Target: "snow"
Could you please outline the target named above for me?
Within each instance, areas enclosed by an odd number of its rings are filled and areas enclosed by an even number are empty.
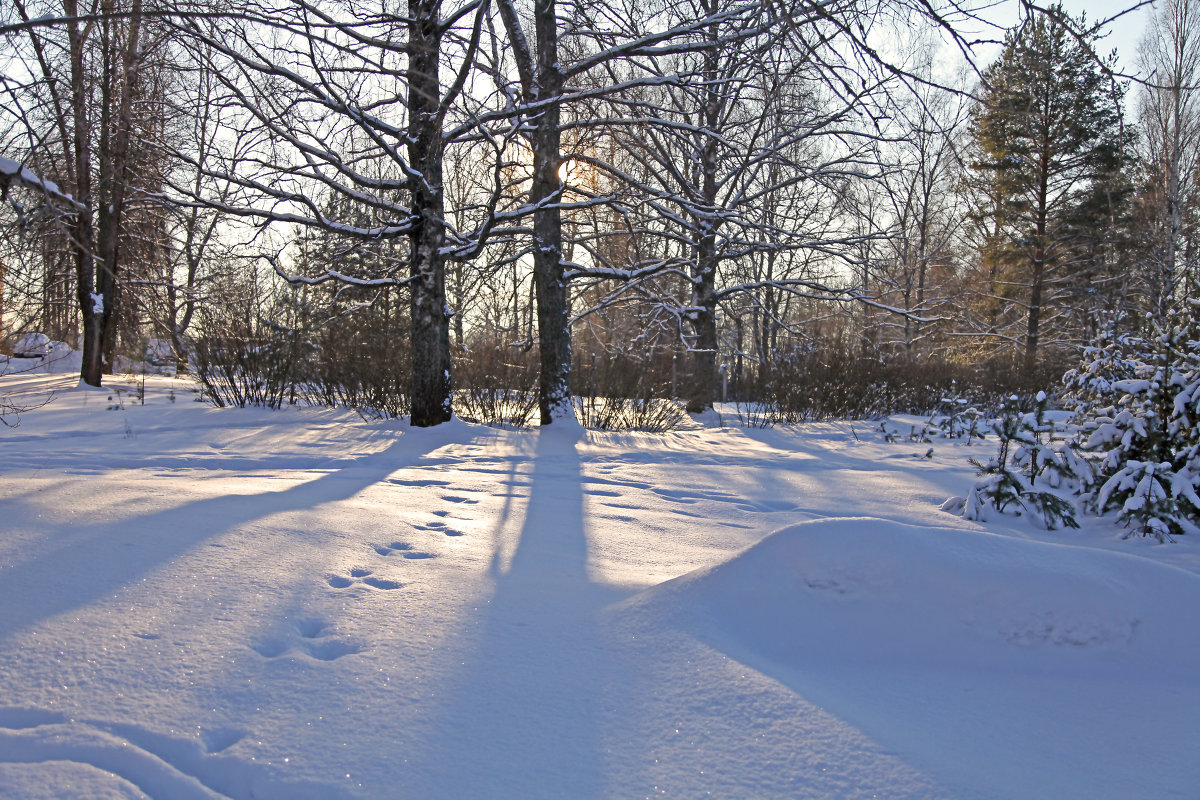
[[[967,796],[986,775],[987,797],[1169,796],[1195,779],[1195,767],[1176,760],[1161,744],[1177,735],[1195,741],[1194,719],[1168,711],[1177,704],[1194,710],[1199,699],[1191,672],[1200,653],[1200,632],[1163,608],[1182,609],[1195,599],[1196,575],[1129,555],[1000,536],[964,535],[961,530],[908,525],[869,518],[813,520],[780,530],[730,561],[656,589],[637,603],[656,612],[672,609],[687,630],[840,714],[906,754],[911,764],[940,776],[956,796]],[[1086,778],[1063,766],[1078,762],[1086,752]]]
[[[51,195],[60,196],[69,199],[69,195],[63,195],[56,183],[39,178],[36,174],[15,160],[0,156],[0,179],[0,188],[7,187],[9,181],[15,179],[19,182],[35,189],[40,189]]]
[[[26,333],[19,337],[13,351],[18,357],[39,358],[46,356],[51,348],[51,340],[44,333]]]
[[[81,367],[81,353],[73,350],[65,343],[51,341],[42,335],[36,334],[42,338],[33,340],[40,343],[36,348],[24,349],[25,339],[19,341],[15,352],[28,353],[29,357],[16,356],[8,357],[0,355],[0,376],[35,373],[50,374],[71,374],[78,375]],[[23,392],[29,390],[36,392],[37,386],[22,386],[17,390]],[[4,395],[3,384],[0,384],[0,400]]]
[[[1195,796],[1200,739],[1200,634],[1191,618],[1200,596],[1200,543],[1188,536],[1166,545],[1127,539],[1111,520],[1086,519],[1079,531],[1047,532],[1010,516],[976,524],[938,509],[975,480],[968,456],[990,457],[993,445],[886,443],[877,423],[832,423],[763,430],[727,426],[730,409],[668,434],[600,433],[571,426],[516,432],[453,422],[424,430],[328,410],[215,409],[198,401],[186,380],[111,378],[104,389],[83,388],[68,374],[18,373],[0,377],[0,397],[55,397],[0,435],[0,797],[179,798],[671,797],[1106,798]]]

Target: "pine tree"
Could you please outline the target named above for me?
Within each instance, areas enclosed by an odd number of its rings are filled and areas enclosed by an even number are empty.
[[[1027,370],[1035,366],[1041,349],[1054,342],[1049,337],[1066,302],[1063,292],[1077,282],[1073,274],[1094,258],[1096,238],[1106,227],[1098,218],[1098,209],[1110,207],[1116,180],[1128,148],[1128,137],[1121,124],[1120,87],[1115,86],[1093,54],[1098,32],[1087,33],[1086,21],[1071,22],[1059,5],[1038,15],[1007,35],[1002,56],[985,71],[981,101],[972,113],[971,132],[976,159],[973,165],[996,216],[989,257],[998,261],[999,300],[1011,306],[1025,306],[1024,359]],[[1017,321],[1013,315],[993,314],[996,319]],[[1072,34],[1072,29],[1086,31],[1081,38]]]

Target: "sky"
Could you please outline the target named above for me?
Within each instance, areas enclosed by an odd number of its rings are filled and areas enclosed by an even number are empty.
[[[1137,54],[1156,0],[1061,0],[1063,6],[1073,18],[1085,13],[1089,22],[1108,20],[1120,15],[1116,20],[1106,27],[1107,31],[1101,40],[1098,50],[1104,56],[1117,49],[1119,60],[1118,67],[1123,74],[1134,77],[1137,73],[1136,62]],[[1003,27],[1015,26],[1019,20],[1022,4],[1017,0],[999,0],[987,12],[982,12],[984,17]],[[975,47],[975,62],[978,68],[984,68],[999,55],[999,45]],[[1131,111],[1138,92],[1132,87],[1126,94],[1127,110]],[[1002,38],[1002,31],[993,30],[977,34],[988,38]],[[1049,6],[1054,0],[1034,0],[1044,6]],[[1127,9],[1131,10],[1121,15]]]
[[[1126,71],[1132,72],[1138,48],[1143,37],[1147,23],[1152,13],[1153,4],[1146,4],[1122,16],[1109,27],[1109,32],[1103,40],[1103,51],[1117,49],[1122,64]],[[1064,0],[1063,5],[1074,16],[1086,11],[1088,19],[1097,20],[1108,19],[1136,5],[1136,0]]]
[[[1100,21],[1110,19],[1127,9],[1135,9],[1123,15],[1108,27],[1108,32],[1101,42],[1101,52],[1106,53],[1115,48],[1118,52],[1123,69],[1127,72],[1133,71],[1137,51],[1144,34],[1147,22],[1152,12],[1153,2],[1138,4],[1144,0],[1061,0],[1064,7],[1071,16],[1076,17],[1085,12],[1090,21]],[[1018,19],[1020,4],[1015,0],[1006,0],[996,7],[993,18],[1007,25],[1015,24]],[[1037,0],[1045,5],[1049,5],[1051,0]]]

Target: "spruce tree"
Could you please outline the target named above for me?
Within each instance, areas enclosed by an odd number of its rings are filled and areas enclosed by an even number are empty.
[[[1195,303],[1185,305],[1182,313],[1169,315],[1151,338],[1127,337],[1091,351],[1082,369],[1072,375],[1084,402],[1081,408],[1082,430],[1087,435],[1086,448],[1096,453],[1101,481],[1087,499],[1099,514],[1114,510],[1131,531],[1162,540],[1197,529],[1200,515],[1200,365],[1200,320]],[[1113,364],[1124,365],[1125,378],[1111,381],[1107,374]],[[1088,395],[1104,398],[1099,402],[1087,403]]]

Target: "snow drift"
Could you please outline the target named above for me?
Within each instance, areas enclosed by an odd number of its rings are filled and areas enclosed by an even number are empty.
[[[1198,774],[1177,743],[1197,740],[1193,714],[1200,701],[1193,679],[1200,667],[1200,631],[1186,619],[1200,591],[1197,575],[1129,554],[945,528],[917,527],[873,518],[840,518],[805,522],[779,530],[725,562],[649,589],[626,603],[633,613],[665,618],[727,654],[770,675],[897,750],[905,760],[942,778],[957,797],[1087,797],[1174,796]],[[1158,768],[1131,780],[1125,767],[1132,756]],[[1112,736],[1113,714],[1124,718],[1122,736]]]

